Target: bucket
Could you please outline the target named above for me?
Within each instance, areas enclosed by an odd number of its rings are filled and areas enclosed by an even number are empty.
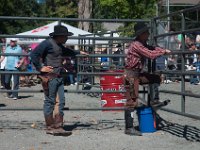
[[[151,133],[156,131],[156,125],[155,120],[152,109],[151,107],[140,107],[142,108],[138,108],[137,111],[138,118],[139,122],[139,127],[141,132],[144,133]]]

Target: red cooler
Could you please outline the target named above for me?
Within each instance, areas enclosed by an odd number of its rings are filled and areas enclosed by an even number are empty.
[[[101,76],[100,81],[101,90],[116,91],[124,91],[123,76],[124,75],[103,75],[105,76]],[[102,93],[101,100],[101,106],[104,107],[124,107],[126,100],[124,93]],[[123,70],[119,70],[117,71],[108,71],[108,73],[123,73]]]

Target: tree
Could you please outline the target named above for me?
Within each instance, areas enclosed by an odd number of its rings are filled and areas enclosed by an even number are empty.
[[[100,8],[99,10],[104,16],[102,17],[109,19],[114,18],[118,19],[116,18],[145,18],[154,16],[155,14],[156,9],[155,8],[155,3],[158,1],[156,0],[96,0],[96,3],[99,3],[99,7],[98,5],[94,5]]]
[[[16,0],[18,1],[12,0],[8,0],[6,1],[2,1],[0,7],[0,15],[3,16],[26,16],[31,17],[38,16],[42,12],[40,8],[40,5],[34,0],[28,0],[30,1],[24,0]],[[35,21],[21,20],[7,20],[1,22],[0,27],[1,31],[0,32],[4,34],[15,34],[21,32],[25,30],[31,29],[36,23]]]
[[[60,18],[68,17],[72,17],[76,18],[77,16],[77,7],[78,3],[77,0],[46,0],[46,9],[47,15],[51,16],[52,17],[62,17]]]
[[[156,5],[157,0],[95,0],[95,4],[93,10],[94,18],[113,19],[145,19],[154,17],[156,12],[155,3]],[[130,28],[133,29],[133,27],[134,23],[124,23],[124,27],[120,27],[120,30],[128,30],[128,32],[125,32],[126,35],[131,36],[133,35],[132,29],[130,32]]]
[[[78,7],[78,18],[81,19],[87,19],[91,18],[92,14],[92,0],[79,0]],[[78,27],[84,30],[89,31],[90,27],[90,23],[88,22],[84,22],[80,21],[78,25]]]

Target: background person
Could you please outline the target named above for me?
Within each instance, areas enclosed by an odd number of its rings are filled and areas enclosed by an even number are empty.
[[[30,63],[29,56],[25,56],[23,58],[22,66],[21,64],[20,71],[24,71],[24,72],[28,71],[28,67]],[[20,75],[20,86],[29,86],[30,81],[29,80],[29,75]],[[29,47],[25,45],[21,45],[23,54],[27,54],[28,55],[29,53]]]
[[[113,57],[112,60],[113,60],[113,64],[115,64],[117,66],[122,66],[123,65],[122,62],[122,58],[120,57]],[[118,49],[113,53],[114,55],[117,54],[123,54],[122,44],[121,46],[121,44],[117,44],[116,48]]]
[[[71,58],[65,58],[63,63],[63,67],[66,69],[67,73],[67,77],[66,80],[68,81],[63,81],[69,83],[69,85],[74,85],[75,83],[75,77],[74,76],[76,72],[74,65],[73,66]]]
[[[2,61],[6,58],[5,70],[8,71],[12,72],[13,71],[18,71],[21,66],[23,62],[23,59],[19,59],[22,57],[18,56],[3,56]],[[19,80],[20,76],[18,74],[14,74],[10,73],[11,74],[5,74],[5,87],[7,90],[11,90],[11,81],[13,75],[13,90],[18,90],[19,88]],[[22,54],[22,49],[17,43],[17,39],[13,38],[10,41],[10,45],[6,48],[5,53],[10,54],[8,53]],[[18,92],[8,92],[7,95],[8,98],[13,98],[15,100],[19,99],[18,98]]]
[[[2,56],[1,55],[0,63],[1,61],[1,65],[0,68],[1,66],[0,70],[2,71],[5,71],[5,66],[7,59],[6,57]],[[1,74],[1,89],[5,88],[5,74]],[[6,47],[4,46],[2,46],[1,54],[2,52],[2,54],[5,53]],[[2,62],[1,60],[2,58]]]

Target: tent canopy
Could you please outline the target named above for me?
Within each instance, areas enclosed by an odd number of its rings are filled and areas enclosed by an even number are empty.
[[[49,24],[42,26],[32,30],[17,34],[18,35],[35,36],[49,36],[49,33],[52,33],[54,30],[54,26],[58,25],[59,23],[60,22],[57,21],[53,22]],[[67,27],[69,31],[73,33],[73,36],[86,35],[90,34],[91,35],[93,34],[89,32],[88,32],[72,26],[64,23],[61,23],[61,25],[63,25]],[[18,43],[24,44],[39,43],[45,39],[28,38],[19,38],[18,41]],[[72,45],[78,45],[78,39],[67,39],[69,40],[65,43]],[[8,37],[7,42],[11,41],[10,40]]]

